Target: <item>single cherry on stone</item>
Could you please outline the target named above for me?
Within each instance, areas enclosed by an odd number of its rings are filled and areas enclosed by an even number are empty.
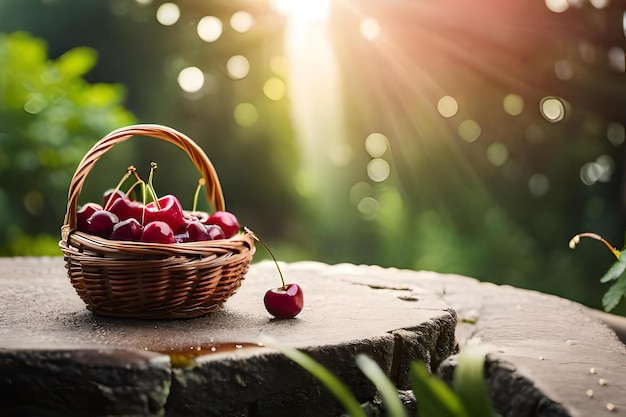
[[[302,310],[304,306],[304,297],[302,289],[298,284],[293,283],[285,284],[284,277],[276,259],[270,249],[248,228],[244,226],[244,230],[248,233],[265,248],[272,258],[278,270],[282,283],[281,287],[271,289],[266,292],[264,298],[264,303],[267,311],[272,315],[278,319],[290,319],[296,317]]]

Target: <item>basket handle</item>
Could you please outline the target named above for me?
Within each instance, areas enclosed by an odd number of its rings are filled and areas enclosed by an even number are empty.
[[[76,229],[77,223],[76,213],[78,204],[78,199],[87,176],[97,161],[109,150],[114,146],[129,139],[133,136],[147,136],[167,141],[177,146],[186,152],[204,179],[207,197],[210,204],[220,211],[225,210],[225,204],[221,186],[214,167],[205,153],[193,140],[181,133],[169,127],[156,124],[141,124],[124,127],[113,131],[98,141],[85,155],[78,166],[71,181],[68,193],[68,203],[63,226],[61,228],[62,241],[67,242],[70,232]]]

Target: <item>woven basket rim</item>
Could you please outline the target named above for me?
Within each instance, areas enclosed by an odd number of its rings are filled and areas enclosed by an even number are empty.
[[[220,182],[215,169],[212,163],[203,149],[190,138],[182,133],[170,127],[157,124],[138,124],[120,128],[111,132],[94,144],[81,160],[71,180],[68,192],[68,201],[63,224],[61,228],[61,240],[67,243],[71,233],[76,233],[78,201],[85,181],[94,165],[105,153],[116,145],[136,136],[143,136],[163,140],[175,145],[184,151],[189,157],[204,179],[206,196],[209,204],[219,211],[225,211],[226,207]],[[135,242],[144,245],[151,245],[144,242]]]

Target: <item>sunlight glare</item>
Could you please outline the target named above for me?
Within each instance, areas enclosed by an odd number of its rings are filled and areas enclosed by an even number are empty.
[[[366,18],[361,22],[360,29],[362,36],[366,39],[371,41],[375,39],[379,36],[380,32],[380,26],[377,20],[372,18]]]
[[[330,0],[271,0],[272,7],[282,15],[296,20],[315,21],[323,21],[328,19],[330,6]]]

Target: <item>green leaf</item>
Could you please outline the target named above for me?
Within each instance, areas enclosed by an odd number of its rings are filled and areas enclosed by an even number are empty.
[[[94,49],[86,47],[76,47],[66,52],[56,60],[56,65],[60,73],[65,77],[72,78],[79,77],[85,74],[95,66],[97,59],[97,53]]]
[[[320,364],[309,356],[302,352],[296,349],[267,342],[265,344],[278,350],[290,359],[302,367],[322,383],[335,397],[342,405],[347,413],[353,417],[367,417],[360,404],[347,386]]]
[[[406,412],[399,397],[397,389],[383,371],[374,360],[363,354],[359,354],[356,358],[356,363],[359,368],[371,382],[375,384],[382,397],[384,405],[387,411],[386,416],[389,417],[406,417]]]
[[[465,347],[458,355],[458,364],[454,374],[454,388],[471,417],[480,417],[495,416],[484,377],[484,366],[486,356],[489,350],[488,347],[480,345],[474,345]]]
[[[418,414],[421,417],[470,417],[458,396],[441,380],[435,377],[431,377],[424,364],[416,361],[411,363],[410,368],[410,373],[413,391],[416,397]]]
[[[620,277],[623,273],[626,268],[626,256],[622,256],[624,257],[620,257],[618,261],[614,263],[611,267],[600,280],[600,282],[605,283],[616,279]]]
[[[617,281],[611,286],[603,296],[602,301],[603,307],[606,312],[610,311],[618,305],[620,301],[626,294],[626,275],[621,275]]]

